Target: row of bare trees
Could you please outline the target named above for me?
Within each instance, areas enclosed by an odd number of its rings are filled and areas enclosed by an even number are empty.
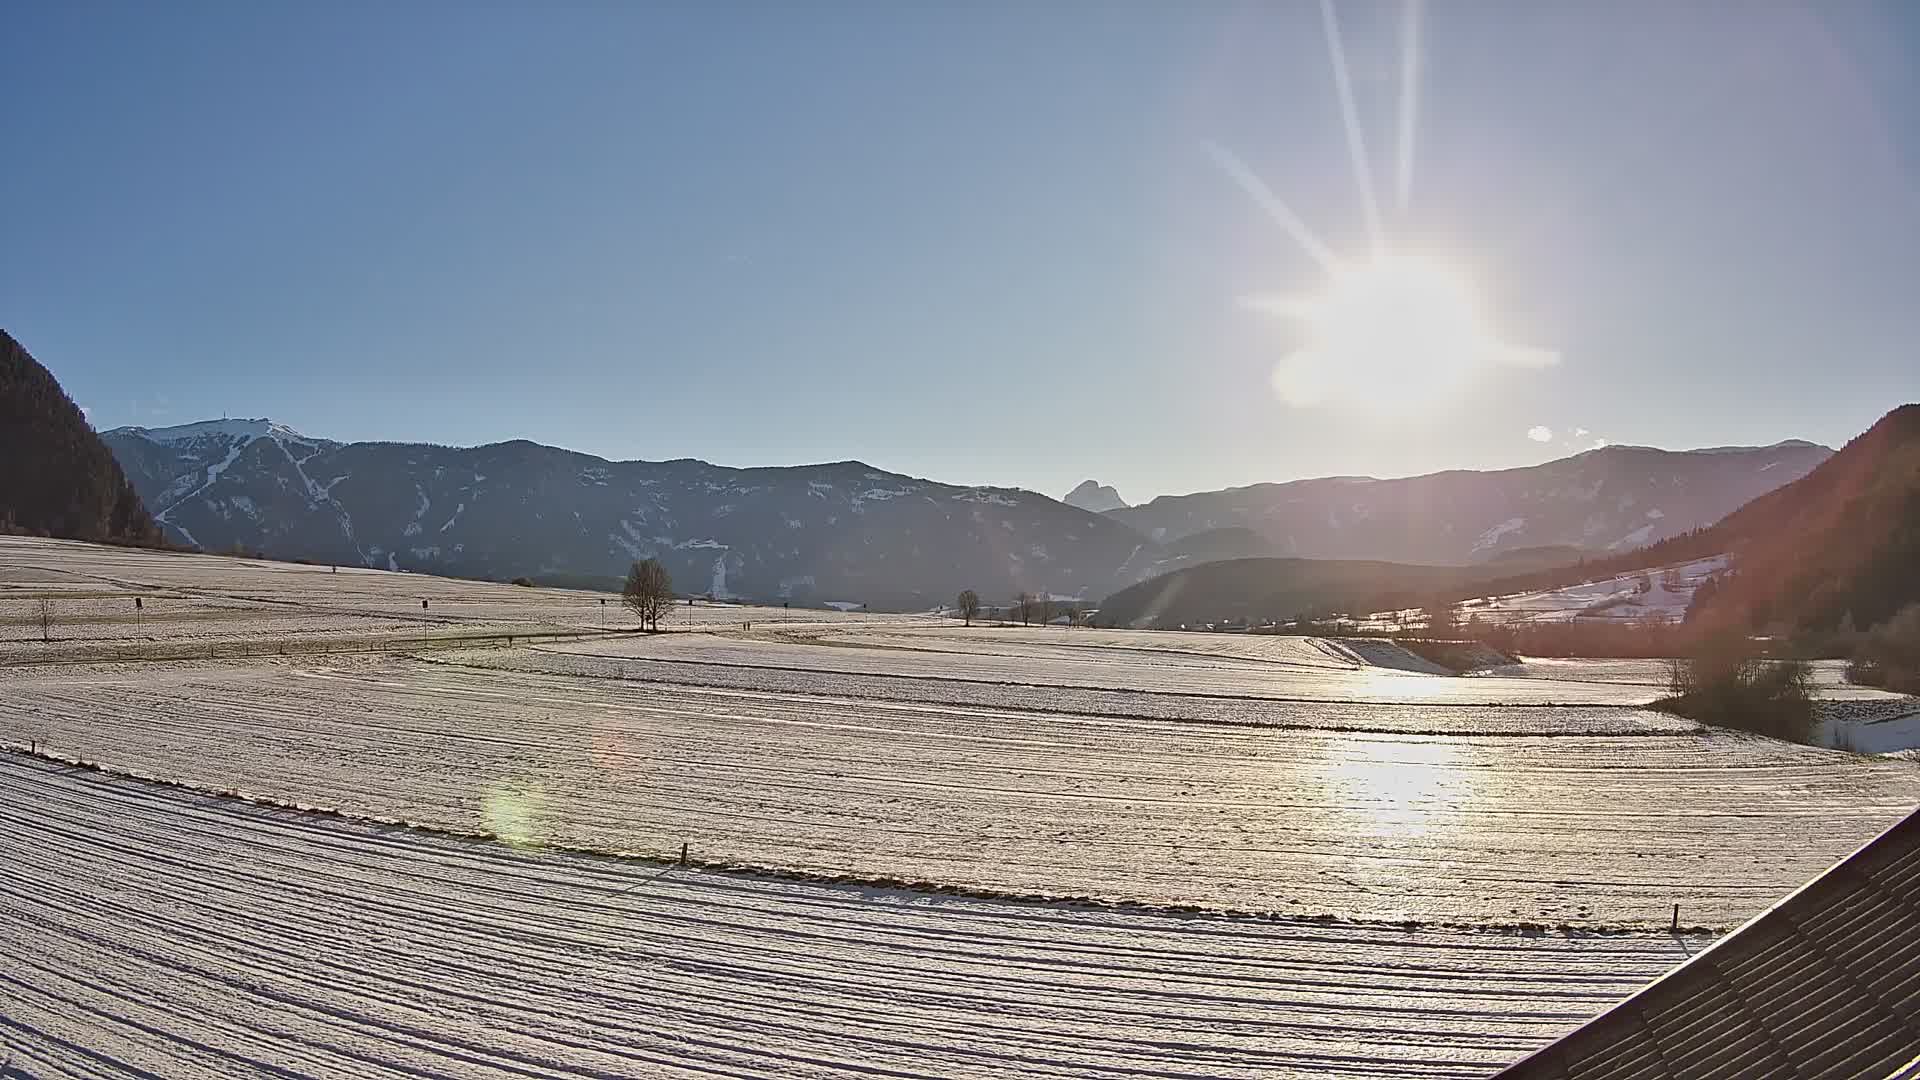
[[[1076,605],[1058,606],[1051,596],[1024,592],[1019,592],[1002,614],[1008,621],[1017,620],[1023,625],[1047,625],[1060,615],[1065,614],[1073,626],[1082,623],[1082,610]],[[967,589],[960,593],[956,601],[956,611],[969,627],[983,610],[979,596],[973,589]]]

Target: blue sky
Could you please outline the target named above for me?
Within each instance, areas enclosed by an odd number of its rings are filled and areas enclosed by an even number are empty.
[[[1301,331],[1249,307],[1248,296],[1314,291],[1325,274],[1208,155],[1209,140],[1233,152],[1340,256],[1363,257],[1369,241],[1318,5],[1300,4],[443,4],[29,3],[10,6],[0,85],[1,204],[0,317],[104,427],[262,414],[325,437],[471,444],[523,437],[616,458],[696,457],[743,466],[857,458],[916,475],[1062,491],[1092,475],[1130,497],[1337,473],[1388,475],[1533,463],[1605,440],[1679,447],[1808,438],[1837,444],[1920,389],[1920,9],[1897,3],[1728,5],[1445,2],[1425,5],[1409,202],[1395,200],[1402,4],[1335,4],[1389,244],[1441,260],[1471,280],[1502,338],[1556,353],[1553,367],[1483,372],[1462,395],[1388,413],[1351,402],[1300,406],[1274,393],[1273,373]]]

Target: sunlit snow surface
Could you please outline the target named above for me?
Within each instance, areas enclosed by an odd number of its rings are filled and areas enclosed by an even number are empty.
[[[689,871],[451,839],[269,810],[18,760],[0,760],[0,881],[8,917],[0,922],[0,1034],[13,1076],[618,1077],[1265,1077],[1479,1076],[1593,1014],[1706,943],[1660,935],[1539,935],[1101,911]]]
[[[632,621],[593,594],[0,537],[0,742],[208,790],[336,809],[341,816],[304,816],[11,756],[0,758],[0,1037],[26,1075],[613,1076],[1476,1076],[1565,1030],[1701,946],[1661,932],[1678,902],[1686,925],[1730,928],[1823,868],[1920,801],[1920,761],[1843,754],[1719,732],[1635,707],[1655,696],[1650,667],[1569,660],[1464,680],[1380,667],[1341,642],[1251,636],[979,627],[920,617],[706,605],[673,615],[700,632],[645,637],[600,630]],[[850,881],[841,886],[602,860],[582,850],[674,857],[685,843],[695,860]],[[250,659],[127,659],[253,640],[290,648]],[[490,833],[512,843],[455,840],[372,820]],[[30,616],[45,596],[63,612],[48,645]],[[1090,897],[1099,909],[1012,898]]]

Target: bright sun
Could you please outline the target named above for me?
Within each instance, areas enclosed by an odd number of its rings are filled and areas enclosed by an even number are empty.
[[[1438,259],[1394,252],[1373,182],[1373,173],[1355,101],[1334,2],[1321,0],[1320,10],[1350,158],[1370,241],[1371,258],[1365,261],[1341,258],[1233,152],[1211,140],[1202,144],[1212,161],[1329,275],[1326,289],[1311,298],[1248,297],[1242,304],[1287,318],[1291,350],[1276,365],[1272,375],[1274,391],[1291,406],[1333,406],[1357,412],[1403,416],[1425,413],[1464,395],[1488,371],[1506,368],[1542,368],[1559,362],[1555,352],[1506,344],[1491,327],[1470,279]],[[1394,208],[1403,215],[1409,211],[1418,110],[1422,0],[1407,0],[1401,27],[1399,126],[1395,157]]]
[[[1396,412],[1427,407],[1463,391],[1475,375],[1488,368],[1508,366],[1539,367],[1553,362],[1552,354],[1503,344],[1490,330],[1469,280],[1439,261],[1421,256],[1385,254],[1368,262],[1336,269],[1324,291],[1312,297],[1253,300],[1249,304],[1296,320],[1306,339],[1277,365],[1273,378],[1276,393],[1291,404],[1303,406],[1327,404],[1365,406],[1372,410]]]

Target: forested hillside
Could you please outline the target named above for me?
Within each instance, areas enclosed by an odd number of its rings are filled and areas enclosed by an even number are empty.
[[[162,536],[117,462],[55,378],[8,333],[0,329],[0,530],[96,541],[159,545]]]
[[[1751,502],[1702,535],[1695,545],[1734,552],[1736,570],[1694,613],[1697,619],[1791,633],[1828,631],[1847,625],[1863,629],[1885,622],[1906,605],[1920,602],[1920,404],[1907,404],[1891,412],[1802,479]]]

